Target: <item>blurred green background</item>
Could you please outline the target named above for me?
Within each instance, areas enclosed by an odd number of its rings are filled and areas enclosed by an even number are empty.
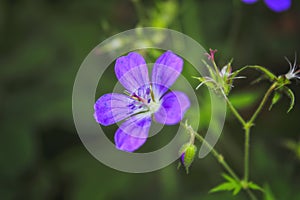
[[[221,182],[223,170],[211,155],[201,160],[196,159],[188,176],[183,169],[177,170],[177,162],[159,171],[143,174],[128,174],[111,169],[93,158],[86,150],[79,139],[73,123],[71,105],[72,89],[77,70],[85,57],[98,43],[115,34],[139,26],[150,26],[171,28],[189,35],[205,47],[218,49],[217,60],[221,67],[233,57],[236,68],[249,64],[257,64],[267,67],[277,75],[288,72],[288,64],[284,59],[284,55],[293,61],[295,52],[300,53],[300,2],[294,0],[291,9],[282,13],[275,13],[268,9],[262,1],[252,5],[246,5],[237,0],[188,0],[158,1],[120,0],[102,1],[90,0],[86,1],[46,0],[1,0],[0,5],[0,128],[2,136],[0,142],[0,200],[21,199],[73,199],[77,200],[100,199],[201,199],[205,200],[222,199],[248,199],[243,193],[233,198],[230,193],[208,194],[209,189]],[[294,110],[286,114],[289,101],[286,97],[269,112],[266,108],[260,116],[252,132],[251,145],[251,179],[261,185],[267,185],[277,199],[300,200],[300,144],[299,129],[300,100],[299,84],[293,82],[292,88],[296,95],[296,105]],[[243,167],[243,132],[236,120],[229,114],[222,136],[216,147],[241,176]],[[232,93],[238,99],[237,103],[243,115],[248,117],[270,83],[264,82],[254,85],[247,84],[259,73],[249,71],[245,73],[250,81],[240,80]],[[199,92],[203,107],[201,116],[210,115],[205,107],[205,95]]]

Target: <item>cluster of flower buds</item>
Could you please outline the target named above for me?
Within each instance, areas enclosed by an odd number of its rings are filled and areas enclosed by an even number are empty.
[[[200,84],[195,88],[197,89],[203,85],[206,85],[209,89],[213,89],[216,93],[220,93],[226,98],[227,98],[233,86],[233,79],[244,78],[246,77],[242,76],[238,76],[239,73],[246,69],[250,68],[255,69],[259,71],[263,74],[263,78],[259,78],[258,80],[267,79],[273,83],[272,89],[274,94],[270,108],[271,109],[273,105],[275,105],[283,94],[287,95],[291,99],[290,106],[288,112],[293,108],[294,104],[294,94],[292,90],[286,86],[291,84],[291,80],[294,79],[300,80],[300,70],[297,66],[297,59],[295,54],[295,59],[293,64],[286,58],[290,68],[288,72],[285,74],[277,76],[270,71],[266,68],[258,65],[251,65],[243,67],[233,72],[231,66],[232,60],[220,70],[219,69],[215,61],[215,53],[218,51],[210,49],[210,53],[206,53],[209,61],[210,59],[212,66],[208,64],[203,59],[203,62],[207,68],[209,72],[209,76],[201,77],[194,77],[200,81]]]
[[[211,61],[213,66],[210,66],[207,62],[203,60],[203,62],[207,68],[209,72],[209,76],[201,77],[194,77],[200,81],[200,83],[196,89],[200,87],[205,84],[208,88],[212,89],[217,92],[221,92],[225,97],[227,97],[230,91],[233,86],[233,80],[235,79],[242,78],[246,78],[241,76],[237,76],[240,71],[241,70],[234,71],[233,73],[232,69],[232,65],[231,67],[232,60],[220,70],[219,69],[215,61],[215,53],[218,51],[210,49],[210,53],[206,53],[207,58]]]

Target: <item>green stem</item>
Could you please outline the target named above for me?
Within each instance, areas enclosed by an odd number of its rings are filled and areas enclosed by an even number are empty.
[[[227,163],[222,155],[215,150],[202,136],[192,129],[192,127],[188,126],[185,124],[181,122],[180,124],[185,128],[202,143],[206,145],[211,151],[212,154],[218,161],[229,174],[238,182],[240,182],[240,180],[236,174]]]
[[[256,197],[250,189],[246,189],[247,194],[248,194],[251,199],[252,200],[257,200],[257,198]]]
[[[240,182],[240,180],[236,174],[227,163],[222,155],[215,150],[200,134],[196,133],[195,132],[195,137],[200,141],[204,143],[210,150],[211,148],[211,151],[214,156],[218,161],[224,168],[236,181]]]
[[[241,116],[232,104],[228,98],[226,98],[227,103],[232,112],[239,121],[243,126],[245,130],[245,135],[244,154],[245,152],[244,159],[244,181],[248,182],[249,170],[249,147],[250,141],[249,143],[250,137],[250,127],[249,125],[248,127],[246,122]]]
[[[229,107],[232,112],[243,126],[243,128],[246,124],[246,122],[234,107],[230,101],[226,96],[225,98]]]
[[[268,98],[276,87],[277,87],[277,83],[273,83],[269,89],[268,89],[263,98],[261,102],[256,110],[252,116],[249,121],[244,124],[245,136],[245,146],[244,169],[244,181],[247,182],[248,182],[249,176],[249,159],[250,137],[250,130],[253,125],[254,122],[258,115],[261,111],[268,99]]]
[[[248,182],[249,176],[249,158],[250,138],[250,130],[253,125],[254,122],[258,115],[261,111],[266,102],[267,102],[268,98],[276,87],[277,87],[277,84],[275,82],[268,90],[264,96],[261,102],[256,110],[248,122],[245,121],[234,107],[227,97],[226,99],[227,103],[232,112],[239,121],[242,124],[245,131],[245,135],[244,154],[245,152],[244,159],[244,181],[247,182]]]
[[[249,174],[249,153],[250,137],[250,127],[245,129],[245,140],[244,149],[245,147],[244,154],[245,152],[244,159],[244,181],[247,182],[248,182]]]
[[[212,154],[226,171],[238,182],[241,183],[241,181],[240,179],[233,170],[228,164],[225,160],[223,156],[208,143],[200,134],[193,130],[191,126],[189,126],[186,124],[181,122],[180,125],[182,125],[191,135],[191,137],[198,139],[201,143],[205,144],[211,151]],[[256,196],[252,193],[252,191],[247,188],[244,188],[251,200],[257,200]]]
[[[277,83],[275,83],[277,82],[273,83],[264,96],[260,104],[253,115],[252,116],[250,120],[249,119],[248,123],[251,127],[253,123],[262,109],[264,105],[268,99],[268,98],[276,87],[277,87]]]

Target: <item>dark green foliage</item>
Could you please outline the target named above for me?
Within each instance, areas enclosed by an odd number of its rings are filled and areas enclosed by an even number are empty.
[[[209,1],[205,0],[169,1],[141,1],[138,12],[133,2],[139,0],[125,1],[118,0],[108,1],[91,0],[87,1],[67,1],[5,0],[0,2],[0,123],[1,130],[0,151],[0,199],[6,200],[21,199],[39,200],[73,199],[78,200],[95,199],[99,200],[128,199],[199,199],[203,200],[222,199],[229,199],[233,196],[226,193],[207,194],[212,185],[220,184],[219,175],[222,171],[214,160],[208,157],[193,163],[193,172],[187,176],[183,171],[176,171],[175,163],[164,169],[146,174],[127,174],[108,168],[92,157],[82,144],[76,132],[72,117],[72,90],[74,79],[81,63],[85,57],[97,44],[116,33],[141,25],[145,26],[156,25],[174,29],[191,36],[206,48],[218,48],[218,63],[227,63],[230,58],[235,57],[235,66],[244,66],[248,64],[258,64],[266,67],[277,75],[287,72],[289,67],[283,56],[293,57],[295,51],[300,53],[300,21],[299,17],[300,1],[293,1],[292,10],[278,15],[269,10],[261,3],[250,6],[243,5],[238,1]],[[268,181],[265,200],[280,199],[300,199],[299,190],[299,159],[293,152],[281,145],[283,139],[299,140],[298,124],[299,120],[299,84],[294,89],[296,101],[294,109],[287,116],[285,112],[288,101],[284,98],[269,112],[264,112],[258,121],[261,129],[253,129],[253,141],[255,154],[251,158],[254,166],[251,175],[256,182]],[[217,146],[233,164],[234,169],[243,169],[240,162],[242,135],[237,124],[227,121],[224,129],[223,136]],[[237,107],[246,108],[253,106],[247,104],[255,104],[257,93],[269,83],[263,82],[250,86],[244,84],[243,80],[236,80],[239,84],[232,89],[240,100],[235,100]],[[201,118],[200,126],[204,128],[210,115],[209,98],[205,91],[199,91]],[[111,86],[111,81],[116,81],[113,73],[102,78],[107,86],[98,90],[107,91]],[[253,94],[241,93],[245,88],[254,90]],[[160,135],[160,137],[169,139],[171,131]],[[245,75],[251,80],[253,73],[245,70]],[[111,139],[115,129],[111,127],[108,135]],[[288,90],[283,90],[293,100],[293,94]],[[239,194],[236,199],[248,199],[243,194]],[[194,89],[198,83],[191,79]],[[193,70],[186,68],[183,74]],[[258,142],[262,147],[256,148]],[[233,191],[239,192],[236,186]]]

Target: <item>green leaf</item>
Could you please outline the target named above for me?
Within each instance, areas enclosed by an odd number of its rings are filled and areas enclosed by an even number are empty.
[[[271,106],[270,104],[269,110],[271,110],[273,106],[274,105],[280,100],[281,96],[282,95],[278,92],[274,92],[274,97],[273,95]]]
[[[233,193],[233,195],[237,195],[240,191],[242,189],[242,185],[234,179],[228,175],[226,174],[222,174],[223,178],[228,181],[223,183],[222,183],[219,185],[213,188],[209,191],[210,193],[222,191],[232,191]]]
[[[236,187],[237,186],[233,183],[229,182],[225,182],[213,188],[208,192],[211,193],[222,191],[227,191],[234,190]]]
[[[234,190],[233,193],[234,196],[238,194],[242,188],[243,187],[239,184],[238,186],[237,184]]]
[[[227,180],[229,182],[237,183],[235,179],[234,179],[230,176],[226,174],[222,174],[223,178]]]
[[[285,86],[283,88],[284,93],[289,97],[291,101],[290,102],[290,106],[287,112],[289,112],[293,109],[295,102],[295,98],[294,94],[292,90]]]
[[[252,182],[250,182],[249,181],[248,186],[250,189],[264,191],[263,188],[256,184]]]
[[[259,93],[257,92],[239,92],[241,93],[231,94],[229,98],[231,102],[237,109],[241,109],[246,108],[251,105],[257,101],[259,97]]]

